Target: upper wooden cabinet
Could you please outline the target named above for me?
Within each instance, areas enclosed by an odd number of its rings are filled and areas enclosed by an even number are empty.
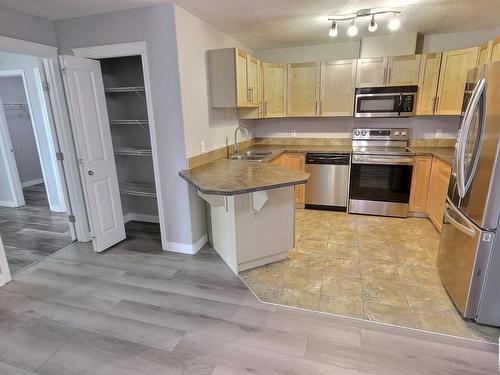
[[[262,63],[263,85],[263,112],[262,117],[266,118],[277,117],[286,117],[286,72],[287,68],[286,64],[278,64]]]
[[[337,61],[321,63],[321,71],[319,109],[320,116],[353,116],[353,109],[355,85],[357,60],[341,60]]]
[[[416,114],[419,115],[430,115],[434,114],[437,95],[437,89],[438,85],[442,54],[440,53],[422,54],[421,60],[418,87]]]
[[[478,48],[478,54],[477,65],[487,64],[489,63],[491,59],[492,47],[493,41],[489,41],[480,45]]]
[[[460,115],[462,107],[464,89],[467,77],[468,71],[476,66],[478,55],[479,47],[470,48],[452,51],[444,52],[442,59],[436,103],[436,114],[445,115]]]
[[[404,86],[417,85],[419,76],[419,70],[421,62],[421,55],[408,55],[404,56],[392,56],[388,58],[388,66],[386,84],[388,86]]]
[[[316,116],[318,113],[318,91],[320,71],[319,68],[319,63],[301,63],[297,64],[288,64],[288,105],[287,112],[288,116],[298,117],[309,116]]]
[[[259,106],[259,61],[255,58],[244,52],[236,48],[227,48],[225,49],[209,50],[207,54],[208,60],[209,85],[211,106],[215,108],[250,108]]]
[[[418,81],[421,55],[406,55],[404,56],[397,56],[373,58],[367,58],[359,59],[357,64],[356,87],[370,87],[393,86],[400,86],[417,85]]]
[[[500,36],[498,37],[491,41],[491,47],[490,62],[500,61]]]
[[[381,57],[377,58],[368,58],[358,59],[357,63],[356,82],[356,87],[379,87],[385,85],[387,69],[387,57]]]

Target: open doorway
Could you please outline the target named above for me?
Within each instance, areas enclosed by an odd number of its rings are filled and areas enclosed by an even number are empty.
[[[47,104],[45,100],[40,68],[42,60],[37,57],[12,53],[0,52],[0,130],[1,134],[0,157],[2,168],[0,183],[0,231],[11,273],[15,274],[67,246],[75,240],[68,218],[64,190],[64,179],[60,174],[54,140],[55,135],[51,129]]]

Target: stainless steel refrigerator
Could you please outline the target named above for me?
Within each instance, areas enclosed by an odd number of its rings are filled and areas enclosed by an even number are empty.
[[[483,65],[470,71],[465,89],[462,116],[456,144],[453,167],[448,191],[437,262],[441,279],[454,304],[464,317],[474,319],[481,323],[500,326],[500,236],[497,232],[499,223],[500,207],[500,61],[487,65]]]

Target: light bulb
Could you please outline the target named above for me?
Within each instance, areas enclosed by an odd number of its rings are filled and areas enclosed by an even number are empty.
[[[391,19],[388,24],[388,28],[392,31],[393,31],[397,30],[400,26],[400,21],[397,17],[395,13],[394,15],[394,18]]]
[[[329,34],[327,34],[331,37],[336,37],[338,34],[337,26],[335,22],[333,20],[331,28],[329,31]]]
[[[347,31],[348,36],[353,37],[357,35],[358,33],[358,29],[356,25],[354,24],[354,20],[353,20]]]
[[[378,26],[378,25],[375,20],[374,16],[372,16],[372,18],[369,24],[368,28],[369,32],[375,32],[377,30]]]

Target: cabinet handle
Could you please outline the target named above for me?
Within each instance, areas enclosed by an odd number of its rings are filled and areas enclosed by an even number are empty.
[[[319,112],[319,102],[317,99],[315,102],[315,109],[317,115]]]
[[[322,100],[320,100],[319,103],[319,113],[321,116],[322,112]]]
[[[436,97],[435,104],[434,113],[437,113],[438,111],[439,101],[439,97]]]
[[[253,102],[254,102],[254,88],[252,87],[250,87],[251,93],[251,97],[250,101]]]
[[[390,68],[388,68],[387,80],[387,84],[390,84],[391,75],[392,69]]]
[[[267,101],[264,101],[264,116],[268,115],[267,114]]]
[[[433,99],[432,109],[432,113],[434,113],[436,108],[436,96],[434,96]]]
[[[387,68],[384,68],[384,70],[383,83],[386,84],[387,82]]]

